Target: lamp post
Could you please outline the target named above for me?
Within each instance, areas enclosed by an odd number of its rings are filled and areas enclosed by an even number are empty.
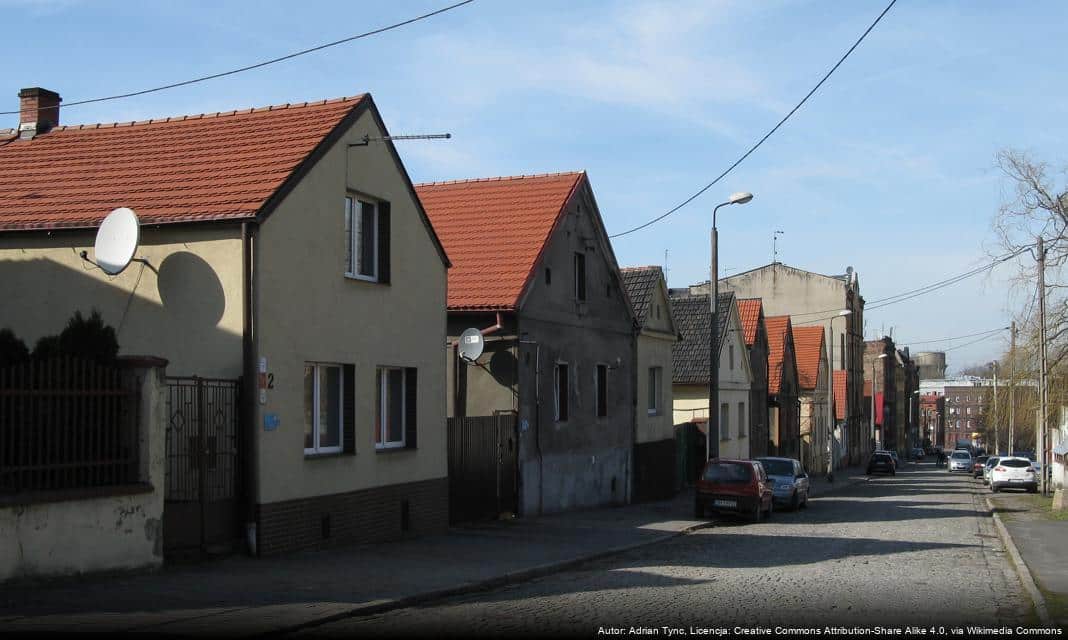
[[[912,406],[913,396],[917,396],[917,408],[919,405],[919,390],[913,390],[909,397],[908,415],[907,418],[908,425],[907,444],[908,454],[911,455],[912,450],[917,447],[918,431],[919,429],[913,420]]]
[[[996,360],[992,362],[993,368],[993,396],[992,419],[992,424],[994,431],[994,456],[1000,452],[1000,444],[998,424],[997,403],[998,362]]]
[[[718,381],[720,355],[717,343],[718,309],[718,233],[716,222],[718,209],[728,205],[749,203],[753,198],[753,194],[748,192],[738,192],[731,195],[726,202],[721,203],[714,207],[711,234],[710,297],[710,344],[709,399],[708,420],[706,432],[707,445],[706,450],[708,459],[719,457],[719,422]]]
[[[830,336],[829,345],[829,350],[828,373],[829,377],[828,384],[828,416],[831,427],[828,431],[828,457],[827,478],[830,483],[834,481],[833,471],[834,469],[834,450],[833,446],[834,438],[834,425],[836,418],[833,406],[834,356],[833,358],[834,337],[833,328],[835,319],[839,317],[844,317],[852,314],[852,309],[842,309],[829,319],[829,332]]]
[[[877,440],[875,431],[876,417],[875,413],[876,409],[877,380],[876,375],[876,365],[877,361],[886,358],[887,354],[883,353],[873,359],[872,366],[873,371],[872,382],[871,411],[871,451],[877,449],[881,439]]]

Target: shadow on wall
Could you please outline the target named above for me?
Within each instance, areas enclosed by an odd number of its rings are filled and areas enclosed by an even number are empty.
[[[156,269],[134,262],[118,278],[108,279],[98,270],[70,267],[48,259],[13,261],[0,260],[0,328],[9,327],[31,347],[42,335],[57,334],[75,311],[99,310],[105,323],[116,329],[121,354],[158,356],[169,359],[168,374],[234,378],[241,374],[241,334],[218,327],[227,303],[222,283],[213,267],[196,254],[184,251],[169,254]],[[157,288],[160,302],[149,299]],[[114,280],[121,281],[123,286],[110,283]],[[129,289],[137,282],[133,294]]]

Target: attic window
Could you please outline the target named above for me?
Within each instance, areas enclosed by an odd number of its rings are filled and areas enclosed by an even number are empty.
[[[660,320],[661,314],[661,308],[659,304],[655,305],[655,317]]]
[[[575,296],[578,301],[584,301],[587,299],[586,292],[586,262],[584,253],[576,252],[574,255],[574,292]]]

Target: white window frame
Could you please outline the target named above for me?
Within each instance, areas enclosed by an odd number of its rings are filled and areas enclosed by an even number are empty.
[[[663,367],[648,367],[648,376],[652,386],[652,398],[647,398],[647,404],[650,399],[652,400],[652,406],[647,406],[647,415],[652,416],[660,415],[662,386]],[[647,385],[647,394],[650,388]]]
[[[348,226],[347,236],[349,263],[346,267],[345,277],[373,282],[379,282],[379,268],[378,241],[380,222],[380,214],[379,203],[373,199],[349,193],[346,197],[346,214]],[[371,205],[374,209],[374,230],[372,246],[374,253],[371,263],[373,272],[371,275],[359,273],[360,253],[360,244],[358,240],[358,233],[362,220],[362,204]]]
[[[312,448],[304,448],[305,455],[310,456],[325,454],[342,453],[344,446],[345,419],[344,412],[345,382],[344,366],[338,363],[324,362],[305,362],[304,367],[313,367],[312,421],[312,428],[313,444]],[[338,445],[330,447],[319,447],[320,436],[319,429],[320,393],[320,371],[321,367],[336,367],[339,371],[339,396],[338,415],[339,419],[338,428]]]
[[[375,427],[381,441],[375,443],[376,450],[406,448],[407,420],[407,372],[404,367],[390,366],[376,366],[376,382],[377,390]],[[387,441],[388,424],[385,418],[385,412],[381,410],[388,404],[388,374],[392,371],[401,371],[400,405],[401,437],[400,441]]]

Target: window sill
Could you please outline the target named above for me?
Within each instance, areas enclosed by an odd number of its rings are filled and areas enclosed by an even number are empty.
[[[376,454],[388,454],[417,451],[417,448],[413,447],[406,447],[380,447],[376,448]]]
[[[347,453],[343,451],[339,451],[337,452],[307,453],[304,454],[304,458],[307,460],[342,457],[348,455],[355,455],[355,453]]]
[[[382,284],[380,280],[377,277],[361,276],[349,273],[345,273],[344,278],[348,280],[358,281],[365,282],[373,284]]]
[[[131,484],[43,491],[32,491],[10,495],[0,496],[0,507],[33,505],[37,504],[85,500],[152,493],[156,490],[151,483],[131,483]]]

